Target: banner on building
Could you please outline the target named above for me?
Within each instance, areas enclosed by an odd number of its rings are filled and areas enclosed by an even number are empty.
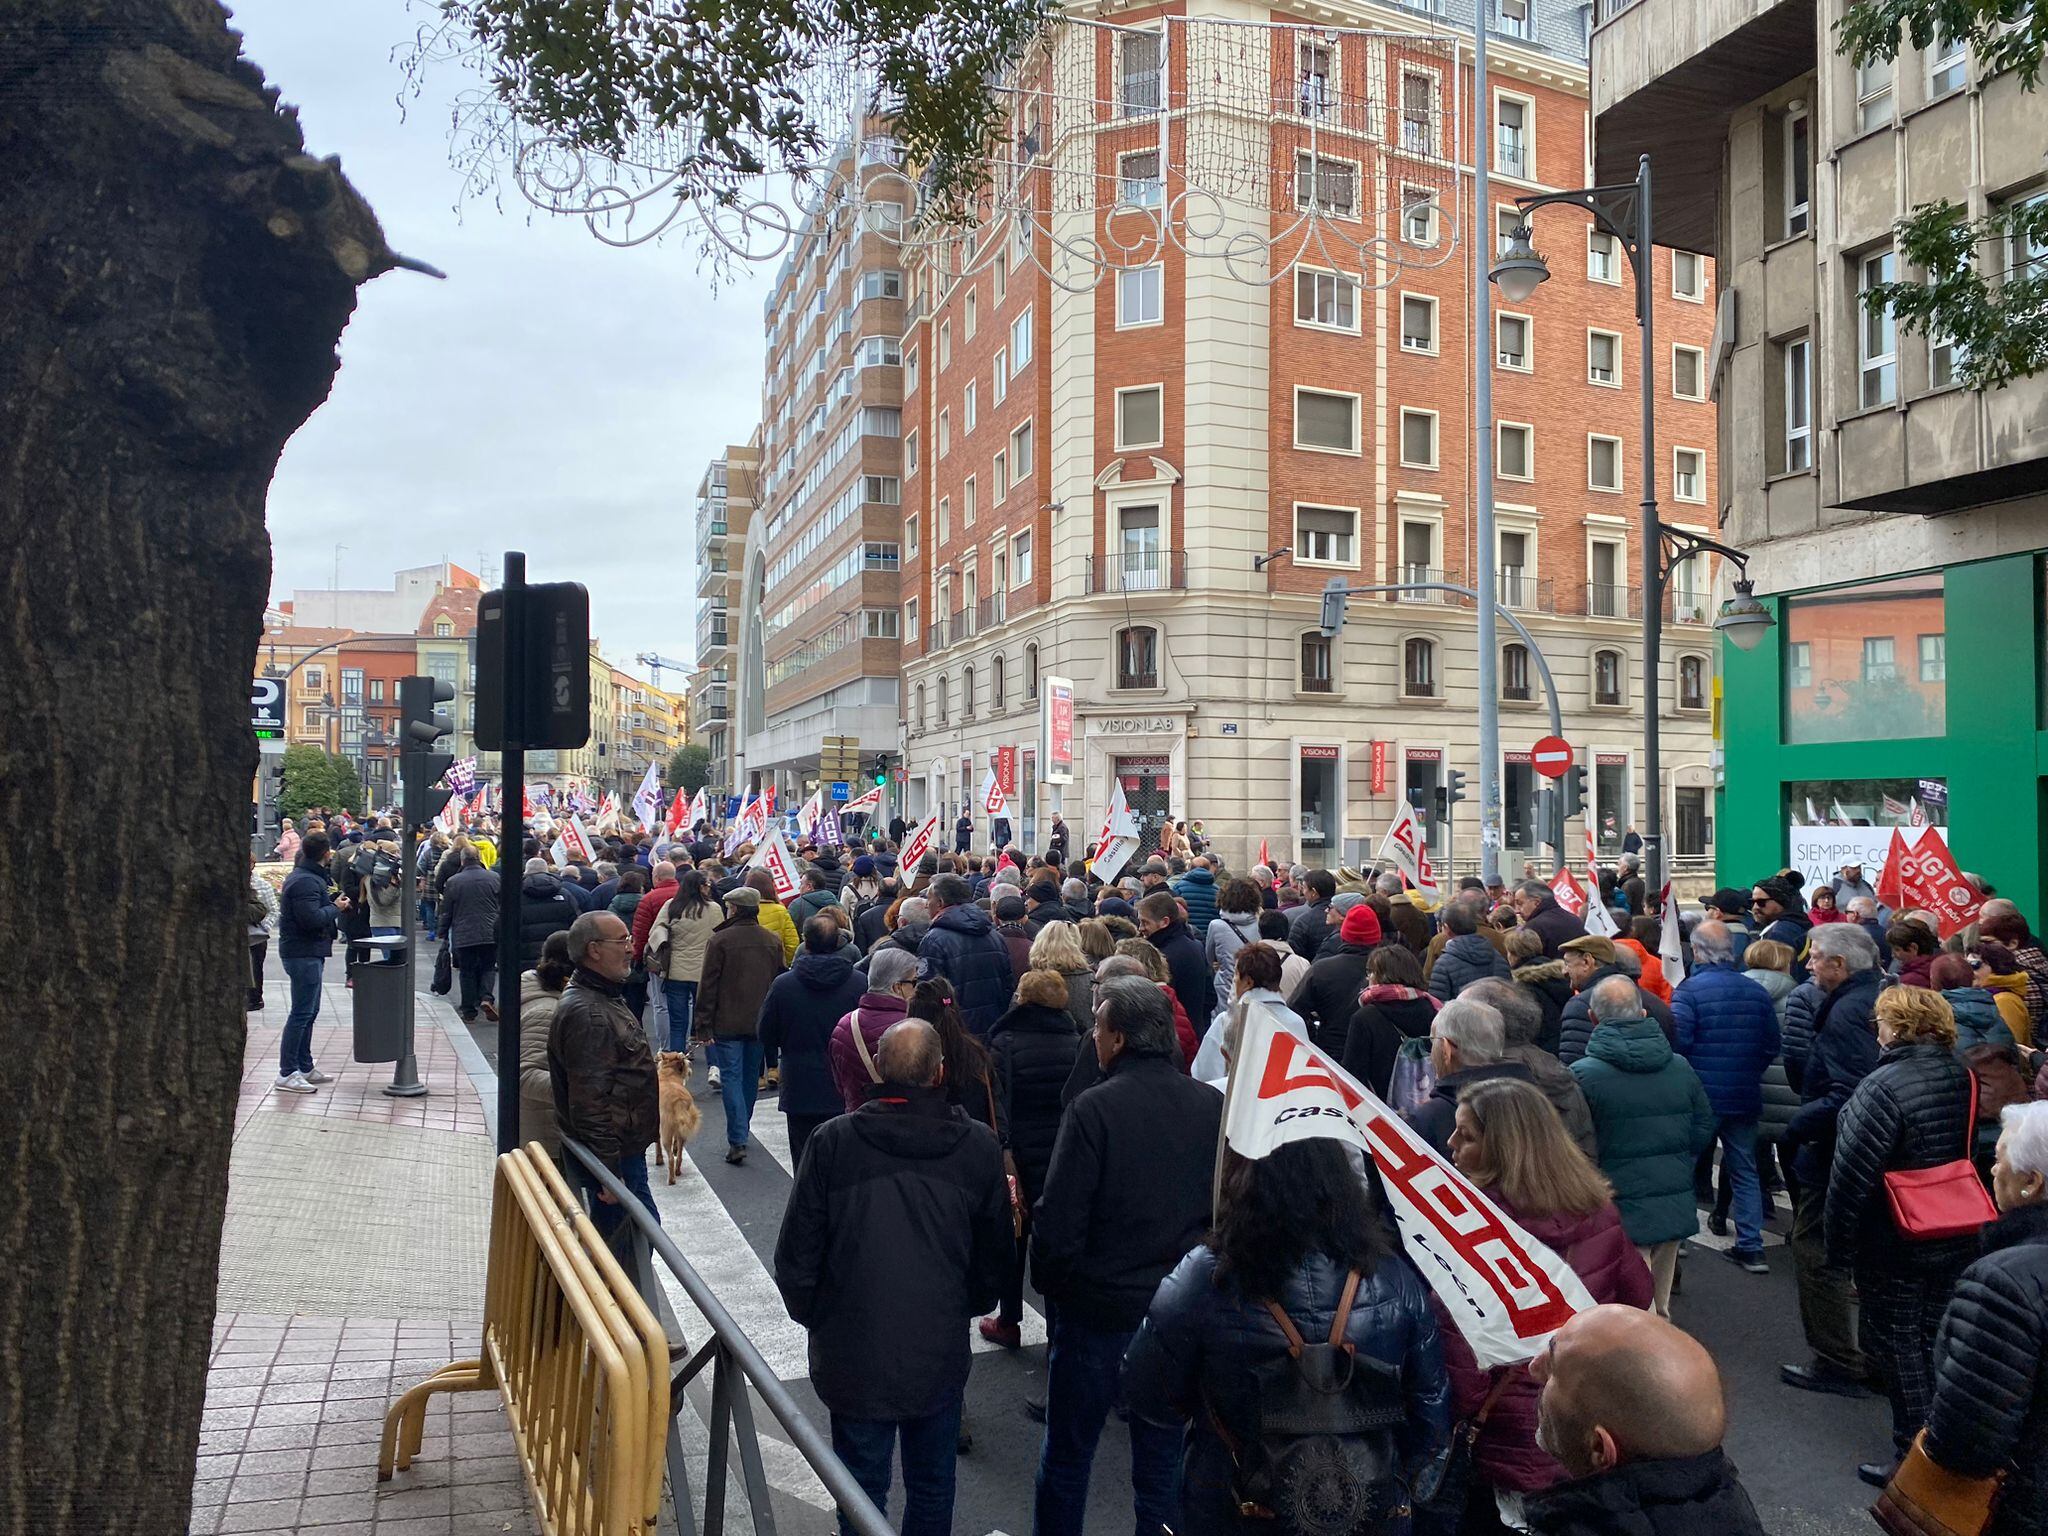
[[[1018,749],[1013,745],[995,747],[992,763],[997,779],[1006,797],[1014,800],[1018,793]]]
[[[1230,1146],[1247,1159],[1263,1158],[1285,1143],[1312,1138],[1334,1139],[1359,1147],[1373,1159],[1405,1250],[1484,1369],[1514,1365],[1534,1357],[1569,1319],[1595,1301],[1567,1263],[1516,1225],[1492,1200],[1414,1132],[1392,1109],[1322,1053],[1293,1033],[1269,1005],[1249,1008],[1226,1090],[1225,1135]]]
[[[1074,781],[1074,735],[1075,723],[1073,686],[1070,679],[1046,675],[1041,680],[1043,749],[1041,755],[1043,781],[1049,784],[1067,784]]]
[[[1375,796],[1387,794],[1389,771],[1389,743],[1382,740],[1375,740],[1370,743],[1370,791]]]

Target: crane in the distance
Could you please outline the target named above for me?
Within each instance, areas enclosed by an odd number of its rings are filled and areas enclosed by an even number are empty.
[[[691,665],[651,652],[643,652],[636,655],[635,660],[649,668],[653,674],[651,680],[656,688],[663,687],[661,673],[663,668],[686,673],[692,670]]]

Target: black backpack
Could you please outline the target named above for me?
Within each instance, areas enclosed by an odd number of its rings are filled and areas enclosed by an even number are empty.
[[[1411,1499],[1400,1472],[1395,1433],[1405,1420],[1405,1405],[1398,1368],[1357,1352],[1343,1338],[1361,1277],[1355,1271],[1348,1274],[1327,1342],[1307,1344],[1285,1311],[1273,1300],[1263,1302],[1288,1340],[1288,1354],[1253,1369],[1254,1387],[1248,1405],[1254,1421],[1251,1434],[1240,1442],[1211,1406],[1208,1417],[1233,1462],[1232,1489],[1241,1518],[1273,1522],[1272,1529],[1287,1536],[1370,1536],[1407,1512]]]

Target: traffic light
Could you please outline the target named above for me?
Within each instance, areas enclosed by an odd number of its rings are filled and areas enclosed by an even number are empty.
[[[1320,632],[1324,638],[1333,640],[1338,637],[1344,627],[1348,594],[1347,581],[1341,577],[1332,577],[1326,584],[1322,597]]]
[[[452,753],[435,749],[437,744],[453,733],[452,717],[437,710],[435,705],[452,702],[456,693],[453,684],[423,676],[400,678],[399,691],[402,725],[403,816],[409,830],[423,827],[435,818],[452,797],[452,790],[436,787],[454,761]]]
[[[1448,774],[1447,803],[1455,805],[1466,798],[1465,786],[1466,776],[1462,770],[1450,769]]]
[[[1582,765],[1574,765],[1560,781],[1563,797],[1562,813],[1565,819],[1581,814],[1587,803],[1587,769]]]
[[[883,786],[887,783],[889,759],[886,754],[878,754],[875,760],[872,778],[872,782],[877,786]]]

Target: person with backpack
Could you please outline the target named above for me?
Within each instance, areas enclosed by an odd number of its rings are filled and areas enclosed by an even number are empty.
[[[402,930],[403,904],[406,899],[400,849],[396,841],[386,839],[374,844],[368,870],[360,884],[368,911],[368,932],[372,937],[397,936]]]
[[[1368,1186],[1336,1140],[1316,1138],[1285,1144],[1257,1161],[1226,1151],[1214,1228],[1159,1286],[1125,1361],[1124,1387],[1134,1421],[1187,1426],[1177,1530],[1185,1536],[1323,1529],[1298,1501],[1311,1492],[1321,1501],[1355,1500],[1370,1513],[1352,1531],[1391,1529],[1417,1475],[1447,1441],[1450,1424],[1449,1388],[1437,1319],[1424,1284],[1394,1248]],[[1309,1467],[1326,1469],[1320,1479],[1298,1475]]]

